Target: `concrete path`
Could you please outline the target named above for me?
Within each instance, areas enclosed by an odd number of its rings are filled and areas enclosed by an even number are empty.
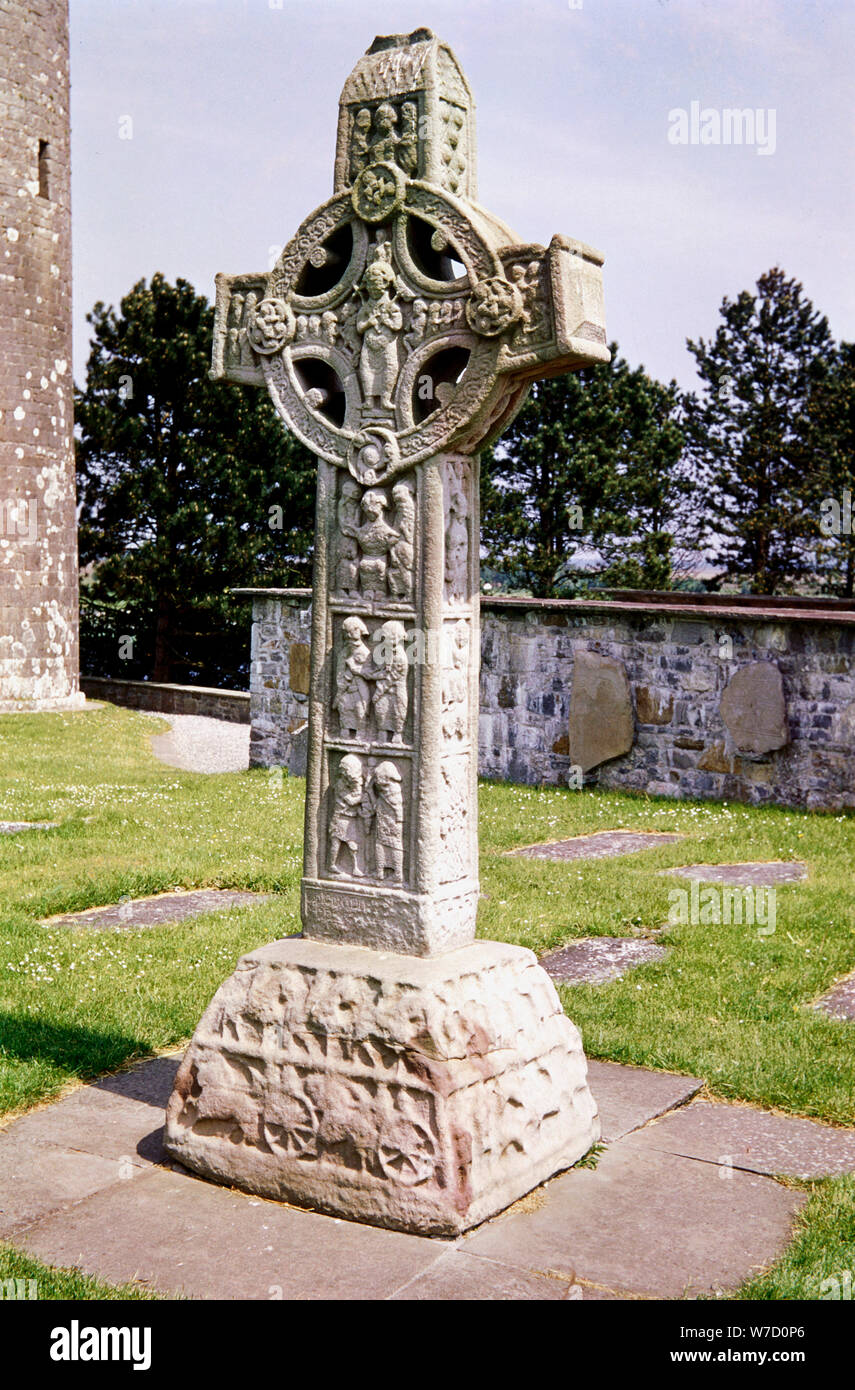
[[[422,1238],[332,1218],[207,1183],[165,1160],[161,1146],[163,1113],[178,1062],[178,1055],[159,1058],[76,1090],[59,1102],[30,1112],[0,1131],[0,1235],[51,1264],[76,1267],[113,1283],[137,1280],[163,1294],[205,1299],[478,1300],[681,1298],[731,1289],[782,1252],[806,1195],[777,1183],[769,1174],[855,1171],[855,1132],[697,1098],[700,1080],[607,1063],[590,1062],[590,1083],[601,1108],[605,1147],[594,1168],[577,1168],[536,1190],[503,1214],[455,1241]]]
[[[248,766],[250,725],[201,716],[167,714],[155,717],[168,720],[171,726],[169,732],[153,735],[151,740],[152,750],[157,758],[168,765],[189,771],[205,773],[219,773],[245,770]]]

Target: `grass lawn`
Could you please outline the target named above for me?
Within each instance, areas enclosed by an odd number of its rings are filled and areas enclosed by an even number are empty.
[[[156,762],[147,743],[156,723],[134,712],[106,706],[75,714],[5,716],[0,722],[0,820],[59,821],[59,828],[0,837],[0,1113],[16,1112],[55,1094],[72,1079],[90,1077],[188,1038],[209,1000],[242,952],[299,929],[303,782],[263,771],[207,776],[180,772]],[[669,927],[658,939],[670,949],[668,957],[607,986],[563,988],[564,1005],[582,1030],[588,1055],[703,1076],[711,1093],[845,1124],[855,1124],[854,1025],[829,1020],[809,1007],[816,996],[855,966],[855,816],[817,816],[771,808],[669,801],[614,793],[483,784],[480,807],[482,890],[478,935],[546,951],[580,936],[644,934],[667,920],[670,890],[681,884],[655,871],[678,863],[805,858],[810,880],[778,888],[776,930],[768,936],[750,926]],[[170,889],[203,886],[274,890],[279,896],[269,903],[147,931],[45,930],[38,919]],[[617,859],[559,863],[509,857],[504,852],[519,845],[615,827],[679,832],[686,840]],[[840,1180],[816,1190],[809,1226],[821,1230],[830,1211],[855,1212],[853,1184]],[[803,1278],[813,1257],[809,1241],[799,1263],[791,1251],[782,1289]]]

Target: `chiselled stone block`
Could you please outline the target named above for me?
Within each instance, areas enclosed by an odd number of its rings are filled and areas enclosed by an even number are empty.
[[[772,662],[763,661],[751,663],[737,671],[722,694],[720,710],[723,721],[740,753],[759,756],[786,746],[790,739],[783,682],[780,671]]]
[[[214,1180],[339,1215],[426,1234],[453,1235],[484,1220],[583,1156],[600,1135],[597,1108],[589,1090],[580,1033],[563,1012],[554,987],[529,950],[485,941],[428,960],[289,937],[243,957],[202,1018],[179,1072],[167,1113],[166,1148],[173,1157]]]
[[[624,665],[620,661],[580,649],[575,655],[569,717],[569,757],[585,772],[630,750],[634,740],[634,721],[629,686]]]

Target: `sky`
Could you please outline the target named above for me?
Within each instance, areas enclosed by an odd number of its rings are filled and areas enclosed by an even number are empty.
[[[309,213],[331,195],[338,97],[345,78],[376,35],[427,26],[455,49],[478,104],[479,200],[525,240],[545,244],[556,231],[588,242],[603,252],[607,332],[631,363],[690,389],[697,381],[686,339],[713,336],[723,296],[735,297],[775,264],[800,281],[838,339],[855,339],[852,71],[855,67],[855,5],[849,0],[275,0],[70,0],[75,380],[84,383],[89,331],[85,316],[97,299],[115,305],[139,278],[184,278],[212,299],[215,272],[261,271]],[[735,143],[722,113],[736,109],[754,113],[754,142]]]

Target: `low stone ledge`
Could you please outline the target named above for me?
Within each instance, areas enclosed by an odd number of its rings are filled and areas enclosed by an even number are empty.
[[[232,722],[250,724],[250,693],[246,691],[233,691],[216,688],[148,682],[128,681],[87,676],[81,678],[82,691],[89,697],[103,700],[125,707],[167,714],[184,714],[210,717]]]

